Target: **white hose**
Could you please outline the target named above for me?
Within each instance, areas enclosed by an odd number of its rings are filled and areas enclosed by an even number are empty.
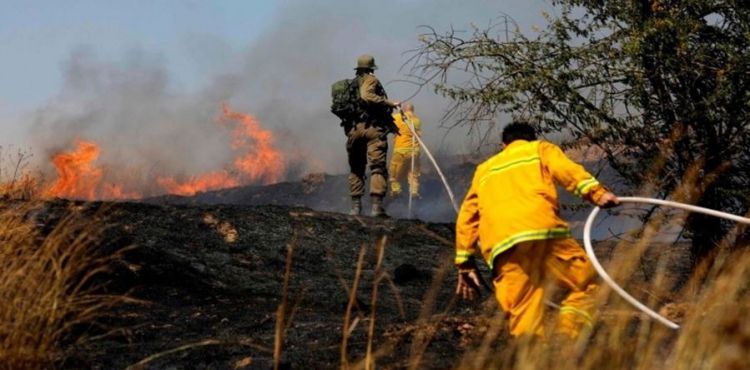
[[[432,163],[443,183],[449,197],[452,205],[455,212],[458,213],[458,206],[455,200],[454,195],[448,183],[439,166],[429,150],[422,140],[417,134],[410,119],[404,113],[399,106],[399,111],[406,123],[413,136],[419,143],[422,148],[425,152]]]
[[[616,283],[606,272],[596,257],[593,248],[591,240],[591,230],[593,222],[601,208],[595,207],[587,219],[584,228],[583,234],[585,250],[598,273],[605,282],[609,286],[623,298],[637,308],[652,318],[672,329],[678,329],[679,325],[660,315],[643,304],[630,295]],[[644,203],[656,205],[672,207],[722,218],[746,224],[750,224],[750,218],[743,217],[710,209],[676,202],[664,200],[640,197],[619,197],[620,202],[637,203]]]
[[[412,182],[416,175],[414,174],[416,153],[412,152],[410,158],[410,171],[407,177],[407,182],[409,190],[408,207],[408,218],[411,219],[412,217],[412,209],[414,190],[417,190],[411,188],[416,185]],[[411,122],[409,122],[410,129],[412,132],[412,141],[411,145],[412,149],[415,147],[416,141],[416,133],[413,129]]]

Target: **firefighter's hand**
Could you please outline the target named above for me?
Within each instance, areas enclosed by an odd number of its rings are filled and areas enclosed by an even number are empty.
[[[616,195],[611,192],[607,192],[601,196],[595,204],[601,208],[611,208],[620,205],[620,202]]]
[[[478,271],[474,268],[472,269],[463,269],[459,270],[457,287],[455,294],[460,296],[464,299],[468,300],[472,300],[480,295],[480,279]]]
[[[393,108],[399,108],[401,106],[401,102],[399,101],[392,101],[391,103]]]

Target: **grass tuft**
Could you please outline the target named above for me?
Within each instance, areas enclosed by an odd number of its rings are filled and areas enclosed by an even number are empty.
[[[50,231],[43,234],[35,223],[34,215],[44,211],[40,205],[11,203],[0,212],[0,368],[23,369],[47,368],[64,361],[67,347],[86,339],[75,334],[73,329],[91,324],[111,306],[121,301],[123,297],[99,294],[101,286],[98,277],[105,272],[109,261],[116,256],[97,257],[93,242],[99,234],[96,224],[91,221],[84,221],[73,212],[62,220]]]

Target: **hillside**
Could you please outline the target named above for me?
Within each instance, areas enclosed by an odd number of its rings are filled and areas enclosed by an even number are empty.
[[[167,195],[149,198],[141,201],[152,204],[201,205],[218,205],[223,204],[256,206],[272,205],[310,208],[319,211],[347,213],[350,206],[347,177],[343,174],[335,175],[321,173],[307,174],[298,181],[288,181],[270,185],[244,186],[203,192],[190,196]],[[427,170],[421,175],[420,198],[414,200],[412,218],[431,222],[454,223],[456,215],[444,186],[435,172]],[[579,198],[560,188],[558,192],[562,207],[561,212],[563,218],[569,221],[574,232],[580,234],[584,220],[592,208]],[[445,168],[446,179],[452,188],[458,207],[469,187],[476,165],[466,162]],[[638,226],[639,222],[634,217],[609,217],[605,219],[601,216],[600,225],[593,234],[594,239],[605,239],[622,232],[628,228]],[[597,175],[599,179],[619,193],[630,191],[609,167],[602,162],[587,162],[586,167],[592,171],[603,168]],[[409,218],[408,205],[408,196],[405,194],[397,198],[386,197],[386,208],[390,216],[397,218]],[[369,212],[369,197],[363,197],[365,214]],[[427,160],[423,159],[423,167],[427,167]]]
[[[468,350],[478,345],[496,311],[491,293],[478,303],[467,303],[454,299],[455,272],[452,266],[452,225],[406,220],[382,220],[280,206],[176,205],[55,201],[37,205],[29,215],[39,227],[49,230],[71,213],[97,224],[101,232],[93,243],[97,251],[109,254],[126,249],[103,280],[108,281],[107,292],[126,295],[140,301],[117,306],[94,326],[79,328],[87,339],[76,342],[62,368],[118,369],[146,360],[146,368],[230,368],[243,360],[252,362],[251,368],[268,369],[272,363],[274,342],[278,335],[278,310],[284,299],[285,266],[290,257],[286,306],[283,317],[284,334],[281,358],[289,369],[323,369],[340,367],[342,339],[348,337],[347,358],[354,363],[362,359],[367,348],[370,317],[374,313],[373,341],[380,366],[400,368],[419,358],[423,368],[448,368],[454,366]],[[599,244],[598,251],[604,258],[612,256],[614,244]],[[341,334],[348,306],[350,314],[348,336]],[[1,210],[22,206],[18,202],[4,202]],[[348,292],[357,283],[356,298],[350,304]],[[381,267],[377,268],[379,245],[383,245]],[[679,249],[672,249],[674,262],[680,262]],[[357,274],[360,250],[362,254],[361,273]],[[653,258],[643,263],[653,267]],[[502,346],[504,335],[494,345]]]
[[[60,201],[46,204],[35,215],[38,223],[50,228],[68,212],[77,212],[85,215],[106,214],[98,248],[109,253],[124,247],[134,247],[113,267],[109,289],[145,301],[120,307],[104,321],[106,330],[97,328],[89,335],[96,336],[115,330],[104,337],[81,344],[63,368],[123,368],[151,355],[177,347],[210,339],[222,343],[191,348],[150,363],[148,368],[162,368],[168,364],[180,368],[221,368],[249,356],[258,368],[269,368],[275,333],[275,312],[281,301],[288,248],[292,249],[289,282],[289,311],[294,313],[286,333],[283,359],[295,368],[334,368],[338,365],[343,319],[348,301],[347,291],[354,280],[359,250],[365,250],[360,284],[352,315],[361,321],[350,330],[352,359],[361,356],[366,340],[378,240],[385,237],[382,270],[387,278],[381,283],[377,301],[377,337],[379,342],[390,333],[402,331],[416,321],[434,277],[450,266],[452,251],[447,244],[452,235],[451,226],[412,221],[359,218],[298,208],[217,206],[158,206],[130,203],[72,203]],[[451,299],[452,269],[449,278],[436,287],[439,310],[445,309]],[[440,364],[449,364],[456,355],[446,352]],[[391,361],[401,361],[405,353],[399,351]]]

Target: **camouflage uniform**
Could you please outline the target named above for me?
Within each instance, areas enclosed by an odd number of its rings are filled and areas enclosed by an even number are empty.
[[[388,148],[387,134],[393,130],[393,120],[390,114],[391,108],[395,105],[388,98],[382,85],[374,75],[367,73],[357,77],[359,81],[359,91],[367,117],[361,122],[357,122],[347,133],[347,148],[350,171],[349,177],[350,193],[351,197],[361,197],[365,190],[365,173],[368,162],[370,169],[370,195],[376,197],[383,197],[387,191],[387,171],[386,156]]]

